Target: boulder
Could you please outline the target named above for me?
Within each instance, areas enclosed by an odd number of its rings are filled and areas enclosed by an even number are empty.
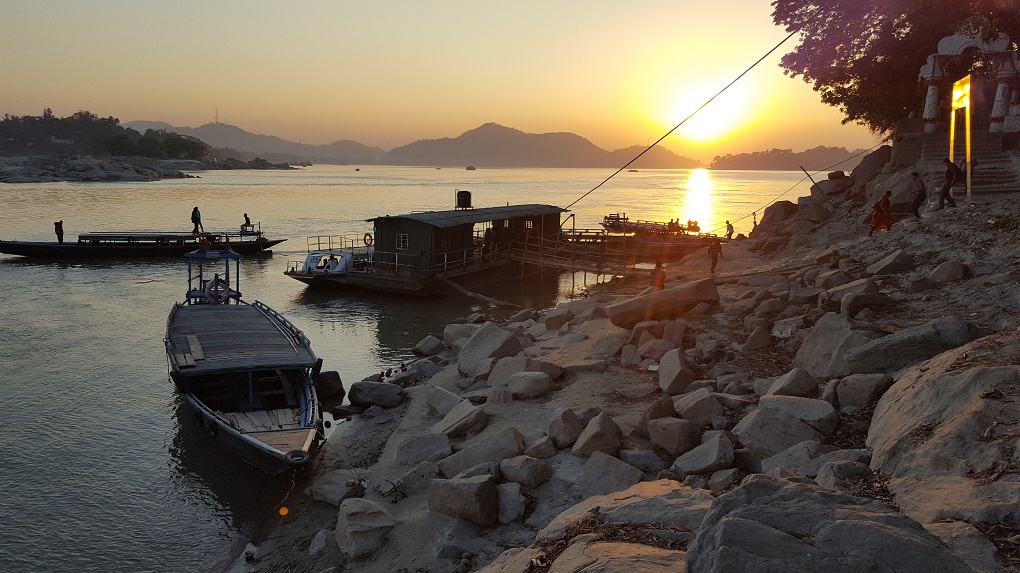
[[[853,461],[833,461],[825,464],[820,468],[814,479],[822,488],[833,490],[845,490],[847,485],[847,480],[866,477],[872,474],[870,467],[864,463]]]
[[[867,308],[874,309],[894,304],[896,300],[886,295],[878,293],[850,293],[840,299],[840,313],[848,317],[853,318],[862,310]]]
[[[762,475],[747,477],[741,486],[716,499],[688,549],[688,570],[703,573],[761,573],[810,572],[857,573],[865,571],[908,573],[959,573],[968,570],[968,566],[918,523],[893,511],[880,502],[824,490],[820,487]]]
[[[820,295],[825,292],[825,289],[811,286],[813,287],[796,287],[791,290],[789,296],[789,304],[794,305],[815,305],[817,302]]]
[[[879,290],[878,285],[872,277],[866,277],[826,290],[824,295],[826,299],[835,302],[841,302],[842,298],[850,294],[860,294],[864,293],[871,294],[878,294]]]
[[[648,425],[649,421],[659,418],[666,417],[676,417],[676,411],[673,404],[673,399],[668,396],[661,396],[646,408],[631,433],[634,436],[642,438],[648,438]]]
[[[665,479],[638,483],[623,491],[590,497],[569,508],[557,516],[536,535],[535,542],[544,544],[563,538],[570,528],[593,515],[599,524],[640,525],[651,524],[668,524],[674,528],[692,531],[697,529],[712,504],[713,496],[706,491],[688,488],[675,481]]]
[[[580,457],[590,457],[596,450],[616,457],[621,447],[622,431],[609,414],[602,412],[593,418],[587,425],[575,441],[571,451],[573,455]]]
[[[836,451],[836,447],[823,444],[817,441],[805,441],[796,444],[761,461],[761,473],[773,475],[780,468],[788,468],[808,477],[815,477],[803,472],[802,468],[818,457]]]
[[[713,279],[705,279],[608,305],[606,311],[612,324],[622,328],[630,329],[643,320],[651,320],[674,319],[701,303],[716,303],[720,298]]]
[[[955,316],[948,316],[935,319],[923,324],[907,328],[848,350],[844,356],[844,362],[852,373],[892,372],[925,360],[945,351],[962,345],[975,339],[980,335],[976,326]]]
[[[740,347],[741,352],[750,352],[770,347],[772,342],[770,330],[767,326],[758,325],[744,343]]]
[[[712,473],[707,482],[707,486],[709,490],[715,493],[721,492],[740,482],[744,478],[744,473],[738,468],[720,469]]]
[[[835,389],[837,402],[840,407],[851,406],[864,407],[879,399],[884,392],[894,383],[890,375],[878,373],[879,374],[854,374],[841,379]]]
[[[797,205],[789,201],[783,200],[779,200],[766,207],[763,215],[757,226],[749,234],[750,238],[759,238],[763,233],[774,232],[782,229],[784,221],[796,214],[797,210]]]
[[[494,434],[480,435],[459,451],[439,462],[438,467],[443,476],[452,477],[464,470],[486,462],[500,462],[505,459],[514,457],[523,453],[525,446],[525,440],[522,434],[514,427],[508,427]]]
[[[383,382],[358,381],[351,385],[348,395],[348,399],[352,405],[363,407],[378,406],[385,408],[390,408],[398,406],[402,403],[406,395],[404,390],[399,386]]]
[[[542,372],[519,372],[511,376],[509,382],[509,388],[514,398],[528,400],[542,397],[548,394],[552,390],[552,385],[549,376]]]
[[[792,416],[814,428],[824,435],[828,436],[834,434],[838,421],[838,413],[830,403],[823,400],[787,395],[769,395],[761,397],[758,408],[775,410]]]
[[[672,343],[677,347],[680,347],[683,341],[687,328],[687,324],[684,320],[678,319],[667,321],[664,326],[663,329],[662,339]]]
[[[557,331],[564,325],[568,323],[574,316],[570,310],[566,309],[553,309],[548,312],[542,321],[547,330]]]
[[[523,494],[521,490],[521,484],[511,482],[497,485],[498,518],[500,523],[505,524],[523,520],[527,507],[527,499]]]
[[[926,277],[933,282],[938,283],[946,283],[958,281],[967,278],[971,275],[971,269],[965,264],[958,261],[946,261],[939,265]]]
[[[534,438],[528,437],[526,441],[526,446],[524,454],[539,459],[545,459],[550,458],[556,455],[557,449],[551,438],[544,434],[539,437]]]
[[[626,336],[621,334],[611,334],[602,337],[594,343],[590,351],[590,356],[597,358],[612,358],[618,355],[626,343]]]
[[[382,546],[386,535],[391,529],[397,525],[397,521],[380,504],[361,498],[350,498],[345,500],[340,504],[335,531],[335,538],[339,548],[355,559],[372,554]]]
[[[462,400],[440,421],[431,428],[431,433],[444,434],[449,438],[453,438],[472,433],[480,432],[487,424],[488,419],[486,413],[479,407],[474,405],[468,400]]]
[[[305,492],[310,495],[316,500],[325,502],[338,507],[343,500],[353,497],[360,497],[363,492],[360,474],[350,469],[338,469],[329,472],[316,480]]]
[[[639,469],[648,474],[654,474],[666,468],[665,462],[654,452],[649,450],[627,449],[622,449],[619,454],[619,459],[624,462]]]
[[[683,393],[690,384],[696,379],[696,375],[679,349],[674,349],[665,353],[659,363],[659,388],[668,395],[678,395]]]
[[[334,371],[325,371],[320,373],[314,378],[314,383],[317,395],[321,399],[325,399],[339,401],[343,400],[346,392],[341,378],[338,372]]]
[[[795,368],[786,374],[781,376],[773,381],[769,386],[764,395],[775,395],[809,397],[814,396],[818,391],[818,385],[816,379],[807,370],[800,368]]]
[[[452,345],[457,341],[463,339],[468,339],[482,326],[477,324],[449,324],[444,328],[443,339],[447,345]]]
[[[903,513],[923,523],[945,520],[964,520],[970,522],[1003,523],[1014,529],[1020,528],[1020,480],[1016,479],[1017,418],[1015,404],[1020,401],[1020,333],[1015,330],[985,337],[944,353],[906,371],[878,401],[868,434],[867,445],[873,452],[871,467],[887,476],[889,489]]]
[[[661,339],[664,329],[663,324],[656,320],[645,320],[637,323],[631,329],[631,333],[627,340],[627,343],[639,346],[643,341],[647,339],[646,335],[654,339]]]
[[[674,457],[684,453],[700,445],[701,439],[701,434],[697,424],[688,420],[669,417],[659,417],[648,422],[647,429],[650,441],[657,448]]]
[[[555,412],[549,424],[548,435],[553,442],[557,449],[562,449],[573,445],[584,429],[584,425],[573,410],[566,408],[561,408]]]
[[[510,388],[500,387],[491,387],[487,389],[485,404],[488,407],[506,406],[513,402],[513,393]]]
[[[804,441],[822,441],[822,435],[814,428],[792,416],[775,410],[761,408],[744,417],[732,430],[745,447],[766,457],[774,455],[794,445]]]
[[[897,250],[873,264],[867,267],[866,272],[871,275],[878,275],[891,274],[909,270],[913,267],[914,261],[913,257],[907,253],[902,249]]]
[[[586,497],[606,494],[626,489],[642,480],[644,476],[642,471],[614,457],[596,450],[582,466],[575,487]]]
[[[499,523],[498,491],[493,476],[483,475],[462,479],[432,480],[428,492],[428,510],[471,522],[481,527],[496,527]]]
[[[718,470],[729,468],[734,464],[734,449],[732,443],[723,433],[713,435],[704,443],[678,457],[671,466],[671,471],[681,475],[694,474],[709,474]]]
[[[665,353],[676,348],[676,345],[668,341],[657,339],[652,339],[637,347],[637,355],[643,358],[650,358],[655,361],[658,362]]]
[[[487,382],[489,386],[505,386],[509,385],[510,377],[518,373],[528,370],[528,358],[523,354],[502,358],[495,362],[490,372]]]
[[[722,406],[707,386],[673,398],[673,406],[679,417],[692,422],[697,426],[706,426],[711,424],[713,418],[724,416],[725,412]]]
[[[469,339],[460,352],[458,358],[458,368],[461,373],[467,376],[473,376],[485,360],[517,355],[522,349],[520,342],[512,333],[499,327],[495,323],[487,322],[480,327]]]
[[[822,316],[810,330],[795,356],[793,364],[802,368],[815,377],[826,378],[845,376],[852,373],[844,359],[846,352],[853,348],[866,344],[879,336],[856,325],[847,317],[837,313],[830,312]]]
[[[426,400],[429,410],[433,415],[444,417],[459,404],[464,400],[456,394],[444,388],[437,386],[433,386],[429,389]]]
[[[499,465],[500,472],[504,480],[514,482],[528,488],[535,488],[549,480],[553,474],[553,468],[547,463],[535,458],[525,455],[522,455],[502,460]]]
[[[426,491],[429,487],[432,480],[439,477],[434,465],[427,461],[422,461],[409,470],[398,479],[396,483],[398,490],[404,494],[408,494]]]
[[[442,340],[432,335],[428,335],[416,344],[412,349],[413,352],[420,355],[428,356],[432,356],[444,350],[445,346]]]

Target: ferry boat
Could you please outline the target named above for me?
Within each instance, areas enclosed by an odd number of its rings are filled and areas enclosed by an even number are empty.
[[[86,258],[129,258],[178,256],[202,248],[221,250],[229,249],[244,255],[271,254],[271,248],[286,239],[271,240],[265,237],[262,231],[251,225],[245,225],[238,231],[221,232],[187,233],[163,231],[94,232],[79,234],[76,242],[40,242],[0,240],[0,253],[32,257],[77,259]]]
[[[169,313],[166,326],[165,344],[171,378],[194,415],[195,422],[237,457],[273,476],[307,464],[317,446],[322,429],[322,415],[313,381],[321,369],[322,361],[316,358],[305,335],[284,317],[260,301],[249,304],[242,299],[239,282],[239,254],[233,251],[205,250],[184,254],[188,265],[188,286],[183,302],[176,303]]]

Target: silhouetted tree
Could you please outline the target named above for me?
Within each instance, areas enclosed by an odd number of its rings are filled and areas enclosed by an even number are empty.
[[[799,30],[800,45],[782,58],[781,65],[791,77],[801,76],[818,91],[822,102],[840,109],[844,115],[843,123],[858,123],[881,135],[887,135],[918,106],[917,76],[928,55],[936,51],[938,40],[959,31],[976,32],[988,39],[995,37],[998,32],[1006,32],[1015,41],[1020,34],[1020,10],[1015,0],[773,0],[773,21],[788,31]],[[974,60],[967,67],[978,69],[982,64]],[[969,72],[960,69],[961,76]]]

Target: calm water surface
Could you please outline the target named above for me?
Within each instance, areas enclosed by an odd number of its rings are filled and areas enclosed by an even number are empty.
[[[0,486],[0,571],[43,571],[53,573],[217,570],[295,486],[291,477],[269,478],[235,461],[196,427],[169,383],[163,340],[167,312],[185,291],[183,260],[42,262],[0,255]],[[199,172],[200,178],[142,183],[100,183],[0,184],[0,239],[53,240],[52,222],[62,218],[68,239],[83,231],[191,230],[190,209],[199,205],[207,231],[238,227],[245,212],[271,237],[287,237],[271,257],[251,257],[241,262],[241,284],[247,300],[259,299],[281,312],[307,333],[317,354],[348,383],[413,358],[407,349],[453,319],[487,309],[467,299],[411,300],[372,294],[312,291],[282,274],[288,260],[304,259],[306,236],[368,232],[370,216],[453,208],[455,189],[472,191],[475,208],[520,203],[570,204],[613,172],[599,169],[476,170],[422,168],[318,166],[295,171]],[[567,227],[594,228],[606,213],[626,213],[634,220],[698,219],[703,230],[721,231],[728,218],[741,233],[750,230],[752,213],[780,195],[791,201],[809,191],[796,173],[654,170],[621,174],[574,206]],[[582,291],[586,277],[569,275],[477,287],[483,294],[543,309]]]

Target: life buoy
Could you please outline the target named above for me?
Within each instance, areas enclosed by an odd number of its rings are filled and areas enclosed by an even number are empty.
[[[311,456],[306,452],[302,450],[291,450],[284,455],[287,462],[293,465],[302,465],[308,462]]]
[[[372,234],[366,232],[363,237],[363,241],[366,247],[367,246],[372,246],[374,242],[374,240]]]

